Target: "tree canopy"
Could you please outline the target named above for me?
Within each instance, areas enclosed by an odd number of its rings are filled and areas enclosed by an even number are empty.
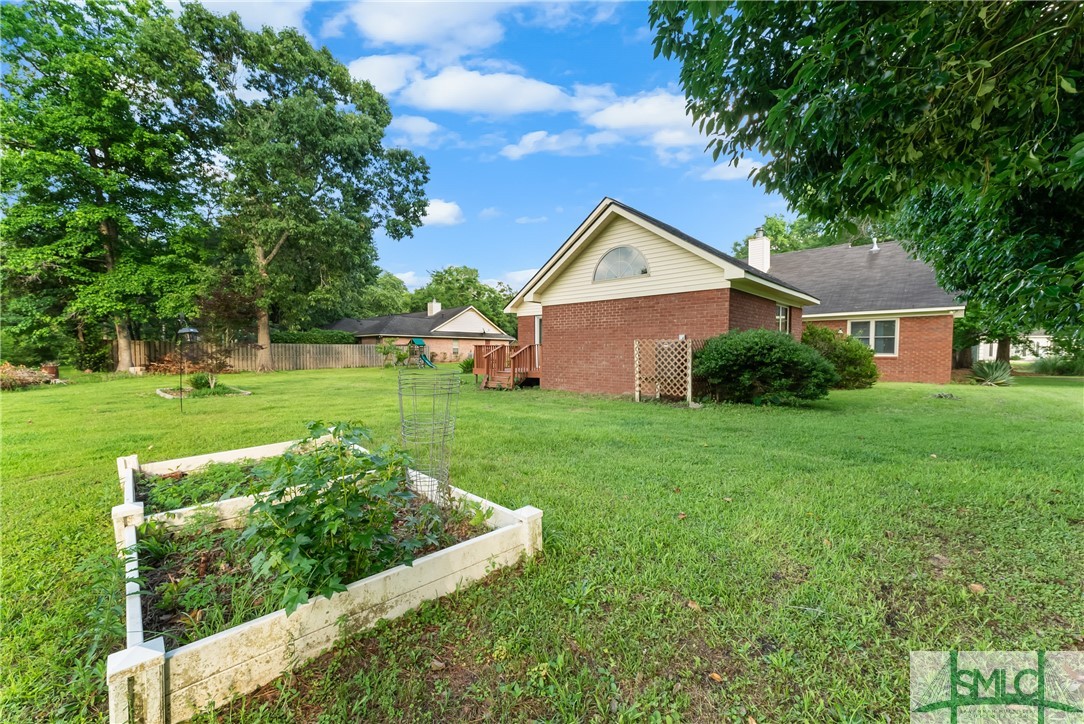
[[[198,77],[188,55],[172,53],[182,37],[161,5],[105,3],[93,0],[80,7],[64,2],[38,1],[0,7],[4,36],[2,46],[5,91],[0,97],[0,193],[2,197],[3,281],[8,304],[14,300],[16,333],[37,339],[74,327],[81,337],[84,328],[110,322],[120,345],[119,370],[131,366],[128,343],[132,327],[155,313],[168,316],[187,310],[192,295],[190,268],[199,254],[194,231],[200,224],[196,213],[214,117],[210,86]]]
[[[1065,236],[1056,253],[1033,260],[1032,266],[1020,269],[1007,237],[976,232],[965,250],[1001,314],[1057,324],[1081,313],[1084,288],[1084,257],[1078,216],[1067,210],[1084,209],[1084,101],[1077,89],[1084,80],[1084,3],[815,3],[655,2],[650,11],[657,53],[679,60],[689,111],[708,135],[715,158],[734,163],[750,150],[769,158],[752,176],[755,182],[784,195],[792,206],[812,219],[841,226],[858,217],[882,218],[942,187],[960,203],[960,213],[977,213],[1003,230],[1014,224],[1017,235],[1054,234],[1070,216],[1077,230]],[[950,256],[952,244],[937,237],[917,238],[917,227],[903,227],[920,256],[935,263]],[[1046,296],[1052,304],[1031,307],[1022,303],[1033,296]],[[945,281],[956,275],[939,268]]]

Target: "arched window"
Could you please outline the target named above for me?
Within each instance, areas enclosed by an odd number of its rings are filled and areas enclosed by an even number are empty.
[[[597,266],[594,275],[594,281],[601,281],[649,274],[646,260],[642,254],[633,247],[622,246],[610,250],[602,257]]]

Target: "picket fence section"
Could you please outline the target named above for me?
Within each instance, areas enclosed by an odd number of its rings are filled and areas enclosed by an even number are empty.
[[[272,343],[271,347],[272,365],[275,370],[282,371],[361,367],[381,367],[385,358],[376,350],[376,345],[362,344],[280,344]],[[177,345],[172,341],[132,341],[132,363],[134,367],[144,367],[178,351]],[[254,345],[237,345],[230,349],[229,358],[232,368],[237,371],[255,371],[257,367],[258,348]],[[216,346],[209,343],[193,343],[184,345],[185,356],[191,359],[198,359]],[[115,363],[118,359],[116,342],[113,346],[113,359]]]

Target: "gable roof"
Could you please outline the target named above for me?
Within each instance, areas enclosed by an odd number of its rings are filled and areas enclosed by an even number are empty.
[[[939,286],[933,268],[914,258],[897,242],[883,242],[875,252],[871,246],[840,245],[771,254],[770,269],[773,275],[802,285],[821,300],[820,306],[804,308],[807,315],[931,309],[958,310],[965,306]]]
[[[579,226],[513,298],[505,308],[505,312],[511,312],[524,301],[535,301],[529,298],[536,288],[544,286],[568,264],[577,252],[611,216],[618,215],[637,223],[661,237],[679,245],[717,265],[727,274],[726,279],[743,279],[743,283],[784,292],[788,297],[813,304],[817,303],[817,298],[795,283],[761,271],[745,262],[723,252],[674,227],[628,205],[606,196]]]
[[[500,329],[472,305],[444,309],[430,317],[425,311],[420,312],[381,316],[362,319],[345,318],[325,327],[328,329],[348,332],[357,336],[368,337],[373,336],[459,338],[481,338],[506,341],[515,339],[509,335],[480,332],[472,333],[459,330],[443,331],[438,329],[467,311],[472,310],[496,328]]]

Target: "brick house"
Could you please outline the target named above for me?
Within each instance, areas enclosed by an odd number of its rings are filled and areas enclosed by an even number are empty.
[[[703,339],[733,330],[756,328],[778,329],[800,338],[806,320],[848,332],[872,346],[884,380],[895,381],[949,382],[951,368],[952,319],[964,308],[937,286],[931,268],[908,258],[896,244],[885,244],[872,254],[867,248],[834,247],[771,255],[769,240],[761,235],[751,241],[749,262],[732,257],[650,216],[606,197],[510,302],[505,311],[517,314],[519,353],[535,360],[521,369],[545,388],[612,394],[630,394],[634,389],[633,346],[634,339]]]
[[[573,391],[618,394],[632,393],[634,387],[633,340],[671,338],[703,339],[736,329],[771,328],[801,336],[803,307],[816,304],[818,299],[795,284],[761,271],[625,204],[606,197],[505,308],[518,316],[518,346],[540,345],[545,352],[544,361],[527,375],[538,377],[541,387]]]
[[[462,306],[443,310],[441,303],[435,300],[428,303],[426,312],[391,315],[361,319],[343,318],[325,328],[354,334],[357,343],[378,344],[390,341],[401,346],[407,345],[416,337],[424,341],[431,359],[436,362],[453,362],[472,356],[474,345],[512,342],[513,338],[505,333],[473,306]]]
[[[883,381],[947,384],[951,379],[953,323],[966,307],[939,286],[933,268],[911,257],[899,243],[892,242],[856,247],[842,245],[772,254],[766,242],[760,242],[756,249],[750,245],[750,261],[775,275],[801,285],[820,299],[820,305],[803,309],[803,322],[827,327],[841,334],[850,334],[874,349],[874,359]]]

